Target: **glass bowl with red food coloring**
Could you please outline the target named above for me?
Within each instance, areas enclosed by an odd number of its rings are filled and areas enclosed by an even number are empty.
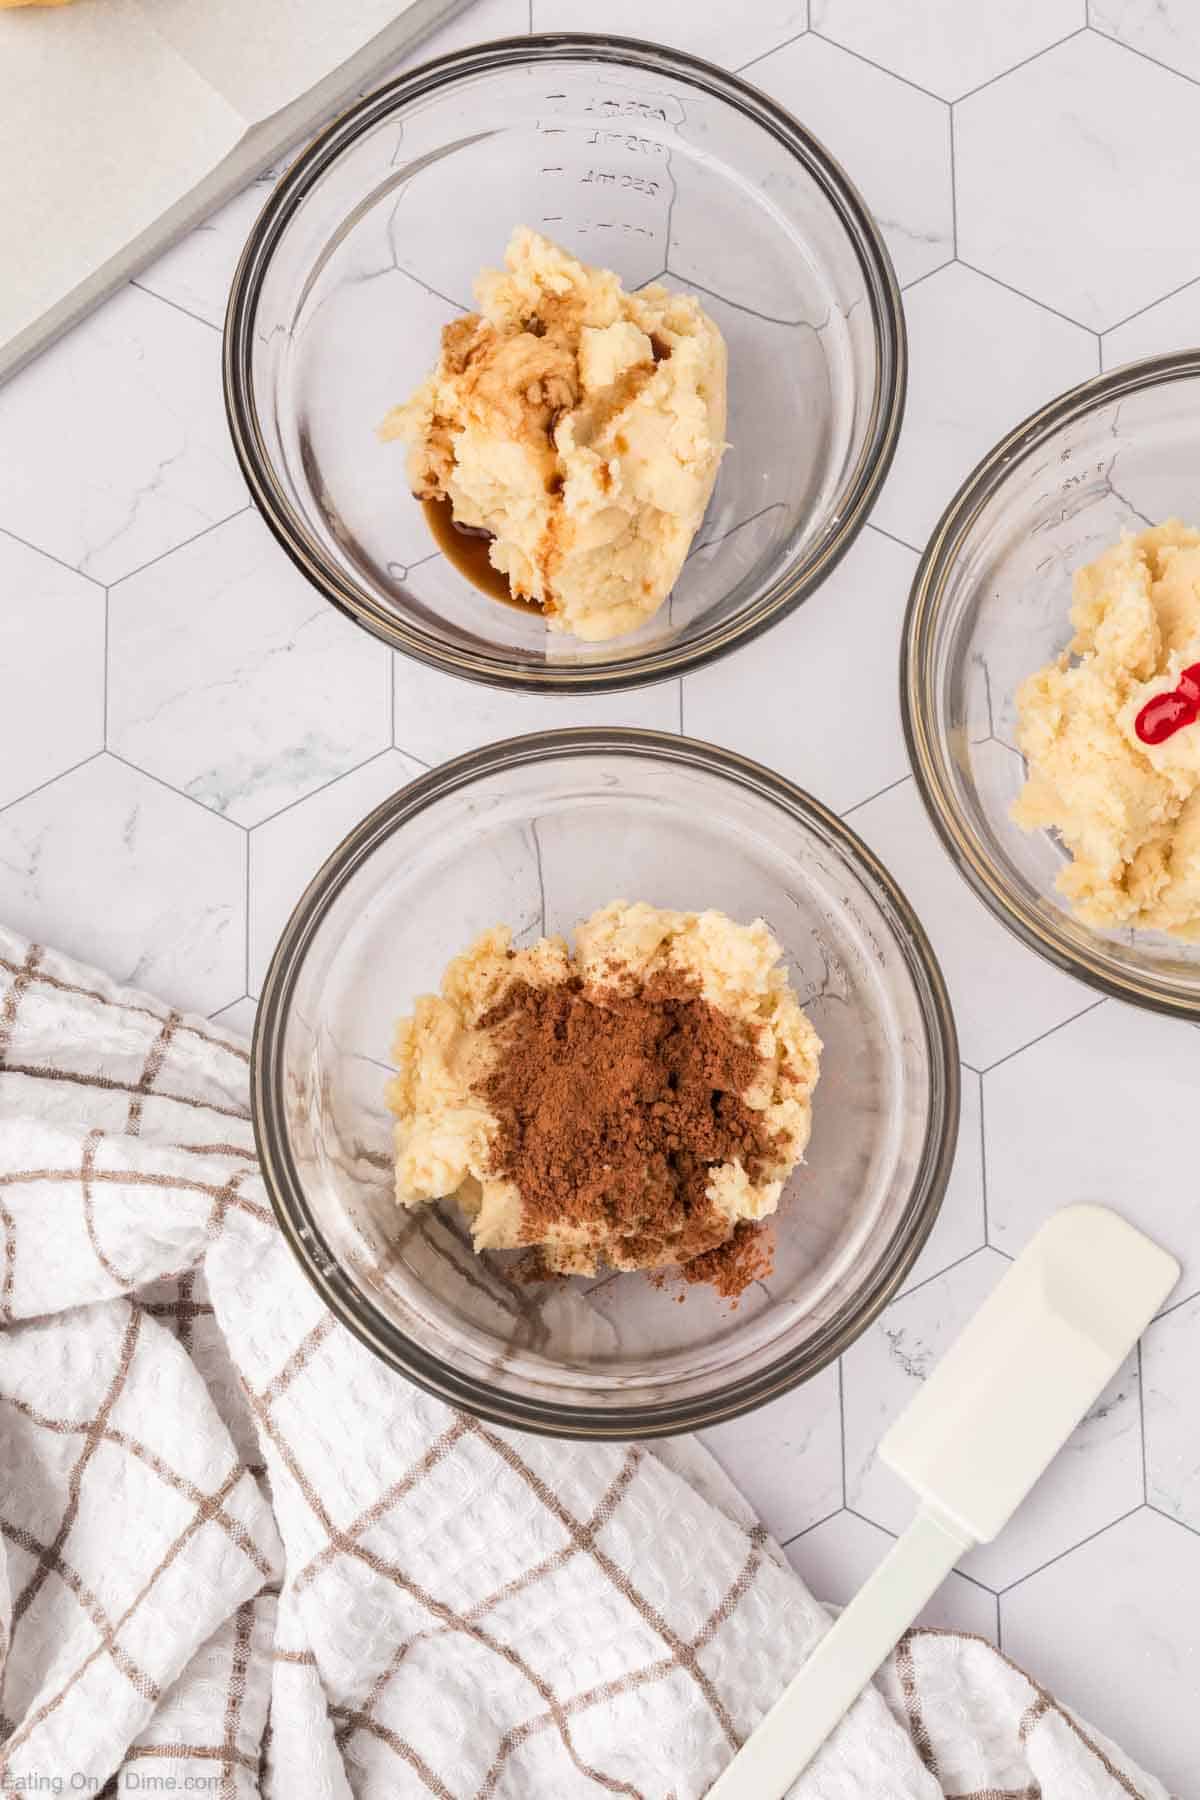
[[[906,369],[903,311],[891,263],[870,214],[840,167],[796,119],[745,81],[682,53],[631,40],[558,34],[479,45],[412,70],[356,103],[305,150],[276,186],[250,237],[230,292],[223,375],[232,438],[254,501],[283,548],[321,595],[397,650],[452,675],[535,694],[609,692],[682,675],[762,633],[819,587],[861,530],[892,459],[903,411]],[[473,306],[472,283],[480,268],[500,264],[511,229],[525,223],[591,264],[614,268],[630,291],[654,282],[695,294],[720,327],[728,347],[728,445],[707,511],[670,598],[639,631],[596,644],[548,631],[540,615],[485,594],[449,558],[407,485],[405,446],[377,442],[376,427],[436,363],[442,327]]]
[[[1200,1020],[1200,946],[1163,933],[1131,929],[1099,930],[1079,922],[1055,884],[1069,854],[1052,831],[1023,832],[1009,814],[1027,774],[1017,743],[1016,690],[1027,675],[1055,659],[1071,643],[1071,575],[1128,533],[1173,517],[1200,527],[1200,350],[1189,350],[1123,366],[1068,391],[1016,426],[966,479],[933,532],[915,576],[905,627],[901,674],[903,718],[914,772],[932,821],[959,870],[996,917],[1036,953],[1108,995],[1185,1019]],[[1178,729],[1200,730],[1200,673],[1189,669],[1177,692],[1146,708],[1138,730],[1148,740]]]
[[[920,924],[885,869],[844,823],[784,779],[729,752],[673,735],[584,728],[517,738],[445,763],[390,798],[350,833],[313,880],[282,935],[262,992],[252,1058],[253,1115],[264,1177],[287,1241],[329,1306],[382,1360],[448,1403],[500,1424],[566,1437],[629,1439],[711,1426],[780,1395],[827,1367],[901,1288],[936,1218],[954,1155],[959,1099],[955,1029],[941,976]],[[392,1120],[384,1103],[395,1021],[484,927],[507,922],[520,944],[562,932],[616,897],[767,922],[781,943],[789,976],[824,1045],[807,1157],[787,1182],[773,1223],[774,1267],[733,1305],[708,1286],[658,1285],[641,1272],[523,1284],[519,1252],[474,1252],[454,1201],[402,1212],[393,1198]]]

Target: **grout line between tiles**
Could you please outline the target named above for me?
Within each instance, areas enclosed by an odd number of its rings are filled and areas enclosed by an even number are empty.
[[[775,54],[809,34],[811,28],[807,26],[802,30],[785,39],[768,50],[762,51],[742,64],[736,65],[733,72],[740,75],[758,63]]]
[[[105,586],[104,593],[103,673],[102,678],[102,748],[108,749],[109,719],[110,626],[110,598],[109,589]]]
[[[997,1591],[1005,1598],[1015,1590],[1085,1545],[1096,1540],[1138,1512],[1145,1509],[1145,1503],[1140,1501],[1132,1507],[1081,1539],[1075,1540],[1053,1556]]]
[[[888,784],[876,792],[857,802],[842,812],[839,816],[844,820],[884,795],[893,791],[912,779],[907,773]]]
[[[393,748],[417,764],[422,769],[428,771],[435,766],[433,762],[418,756],[403,745],[395,744]]]
[[[1178,78],[1194,87],[1200,86],[1200,82],[1184,70],[1170,64],[1155,56],[1124,38],[1120,38],[1097,27],[1089,27],[1093,36],[1110,44],[1116,49],[1134,56],[1167,74]]]
[[[39,794],[57,782],[74,773],[88,764],[102,758],[106,753],[103,747],[90,753],[73,764],[48,777],[29,790],[0,805],[0,816]]]
[[[143,285],[140,281],[131,278],[129,284],[147,297],[165,305],[210,330],[222,334],[222,327],[194,312],[180,303]]]
[[[903,1288],[889,1304],[888,1310],[914,1296],[932,1283],[940,1279],[973,1258],[993,1248],[985,1242],[972,1248],[914,1284]]]
[[[244,849],[245,867],[244,965],[246,993],[248,998],[250,991],[252,902],[251,897],[251,845],[249,832],[246,832]]]
[[[1084,34],[1089,29],[1086,22],[1052,43],[1044,46],[1018,62],[1002,70],[955,98],[954,104],[957,105],[980,94],[1000,81],[1035,62],[1074,39]]]
[[[1200,280],[1200,276],[1193,276],[1167,292],[1146,303],[1113,324],[1106,327],[1100,335],[1102,340],[1121,328],[1191,287],[1196,286]]]
[[[253,503],[248,500],[245,504],[219,520],[214,520],[189,537],[156,554],[144,563],[124,572],[110,584],[110,590],[114,589],[180,551],[198,542],[212,532],[253,510]]]
[[[839,1357],[837,1366],[838,1374],[838,1394],[841,1452],[842,1500],[843,1509],[848,1506],[848,1480],[846,1464],[846,1435],[844,1377],[844,1358]]]
[[[207,805],[182,789],[176,787],[152,771],[132,761],[122,753],[107,747],[103,754],[201,811],[207,819],[214,820],[248,835],[249,827]]]
[[[948,128],[951,189],[952,239],[954,255],[957,259],[959,237],[958,226],[956,144],[955,139],[955,117],[953,103],[949,108]]]
[[[919,557],[922,553],[920,548],[903,539],[896,534],[884,528],[871,519],[867,524],[866,530],[875,532],[886,539],[909,551]],[[923,276],[918,278],[918,283],[928,278]],[[944,268],[951,266],[949,263],[941,266]],[[935,270],[930,274],[935,274],[941,271]],[[915,282],[910,286],[916,286]]]
[[[956,258],[953,254],[943,262],[915,277],[908,281],[900,283],[901,294],[906,294],[932,276],[942,272],[954,264]]]
[[[979,1089],[981,1180],[981,1188],[984,1240],[985,1246],[991,1246],[990,1227],[985,1112],[985,1100],[983,1076],[976,1072]]]
[[[360,763],[329,778],[318,786],[298,796],[273,812],[256,821],[253,826],[247,827],[248,831],[257,831],[263,826],[276,820],[313,798],[393,753],[395,746],[388,744]]]
[[[1185,1520],[1172,1513],[1167,1512],[1164,1508],[1152,1502],[1146,1502],[1146,1509],[1173,1525],[1177,1526],[1195,1536],[1200,1537],[1200,1530]]]
[[[785,1539],[779,1540],[779,1548],[786,1550],[789,1545],[793,1544],[837,1517],[845,1508],[838,1506],[817,1520]]]
[[[1164,1319],[1185,1306],[1193,1303],[1200,1295],[1200,1290],[1192,1290],[1180,1300],[1175,1301],[1169,1306],[1163,1308],[1155,1316],[1155,1320],[1151,1323],[1156,1323],[1160,1320]]]
[[[95,576],[90,574],[56,554],[14,532],[9,526],[0,527],[0,537],[8,537],[34,554],[45,558],[79,579],[98,587],[105,588],[105,584]]]
[[[210,1022],[216,1022],[221,1014],[229,1010],[234,1006],[239,1005],[244,1001],[252,999],[247,992],[206,1015]]]
[[[962,267],[1043,311],[1082,332],[1099,340],[1100,333],[1093,327],[1019,288],[988,270],[981,268],[960,255],[956,259]]]
[[[944,107],[949,107],[950,103],[943,97],[910,78],[876,61],[864,53],[845,44],[810,26],[810,35],[880,73]]]
[[[1107,998],[1101,998],[1090,1003],[1075,1013],[1009,1052],[984,1068],[980,1073],[986,1076],[1031,1048],[1047,1039],[1079,1019],[1107,1004]]]
[[[1141,1474],[1143,1501],[1149,1504],[1148,1483],[1148,1462],[1146,1432],[1144,1367],[1142,1342],[1139,1338],[1136,1348],[1136,1359],[1140,1438]]]

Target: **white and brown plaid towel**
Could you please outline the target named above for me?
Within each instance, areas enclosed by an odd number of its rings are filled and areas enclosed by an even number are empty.
[[[503,1434],[448,1411],[381,1366],[324,1311],[277,1232],[256,1168],[246,1108],[247,1051],[212,1028],[0,930],[0,1794],[156,1791],[311,1800],[436,1795],[442,1800],[562,1800],[605,1792],[652,1800],[691,1800],[703,1792],[824,1628],[824,1616],[734,1491],[696,1445],[588,1446]],[[809,1800],[1121,1800],[1165,1800],[1164,1790],[980,1640],[915,1630],[795,1790]]]

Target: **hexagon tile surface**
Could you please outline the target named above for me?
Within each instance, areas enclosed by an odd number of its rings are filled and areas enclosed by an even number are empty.
[[[366,760],[390,744],[390,673],[388,649],[341,617],[287,562],[254,511],[246,511],[114,588],[110,597],[108,740],[111,749],[222,815],[250,825]]]
[[[258,992],[274,947],[296,901],[327,855],[334,850],[343,837],[380,803],[421,773],[421,764],[391,749],[275,815],[250,833],[250,896],[248,985],[251,995]]]
[[[609,34],[648,38],[735,69],[804,31],[806,23],[806,0],[756,0],[755,5],[740,10],[723,6],[696,6],[693,0],[661,0],[650,19],[642,0],[606,0],[602,29]],[[579,5],[579,0],[532,0],[532,22],[534,31],[598,30],[595,12]]]
[[[848,822],[880,856],[907,895],[930,938],[948,984],[957,1021],[963,1061],[981,1071],[1075,1014],[1095,1001],[1090,988],[1029,954],[979,902],[943,852],[910,777],[848,813]]]
[[[72,331],[50,354],[41,356],[0,388],[0,526],[104,583],[114,581],[247,505],[224,419],[220,371],[221,339],[213,330],[132,286],[118,293]]]
[[[1199,8],[1188,0],[810,0],[767,0],[743,9],[611,0],[604,28],[658,39],[747,74],[829,146],[875,210],[904,287],[912,370],[897,459],[868,526],[826,584],[767,637],[680,682],[567,702],[461,684],[389,652],[339,618],[303,583],[249,510],[221,413],[219,324],[241,239],[271,188],[266,175],[0,391],[0,664],[9,677],[0,714],[0,917],[245,1036],[273,944],[300,890],[348,828],[424,767],[505,736],[575,725],[624,724],[707,737],[770,764],[846,815],[911,898],[942,963],[958,1018],[964,1067],[958,1156],[941,1215],[899,1294],[841,1361],[771,1407],[704,1434],[813,1590],[836,1604],[849,1599],[914,1512],[914,1500],[877,1462],[879,1436],[1045,1216],[1072,1199],[1108,1201],[1179,1255],[1185,1276],[1166,1308],[997,1543],[972,1552],[924,1617],[993,1639],[1187,1800],[1200,1800],[1200,1627],[1200,1202],[1189,1176],[1200,1069],[1200,1033],[1099,997],[1024,949],[981,906],[943,854],[907,770],[894,678],[905,602],[921,544],[972,465],[1021,416],[1099,368],[1200,341]],[[477,0],[406,61],[512,33],[593,26],[580,0]],[[789,270],[762,272],[751,258],[711,304],[736,345],[740,306],[792,319]],[[655,243],[685,286],[686,216],[706,192],[680,178]],[[990,754],[1002,756],[1011,695],[997,691]]]
[[[1065,1704],[1099,1727],[1182,1800],[1194,1800],[1200,1768],[1200,1709],[1196,1704],[1200,1651],[1200,1537],[1144,1507],[1071,1551],[1000,1598],[1002,1649],[1033,1673]]]
[[[875,523],[915,546],[922,545],[954,493],[976,463],[1004,433],[1051,396],[1099,372],[1096,337],[956,262],[914,285],[905,295],[911,366],[906,422],[893,468],[873,515]]]
[[[9,536],[0,532],[0,667],[8,676],[0,718],[0,808],[99,750],[103,744],[105,605],[104,589]]]
[[[990,0],[986,6],[972,7],[959,0],[919,0],[907,6],[879,5],[876,0],[811,0],[812,29],[946,100],[954,100],[1020,63],[1086,24],[1083,0],[1040,0],[1036,6],[1025,0]]]
[[[868,526],[830,578],[808,601],[765,636],[725,660],[685,678],[683,726],[690,735],[720,743],[768,765],[839,810],[859,803],[905,775],[908,767],[900,723],[896,670],[904,608],[917,560],[914,553]],[[782,660],[804,674],[805,707],[759,708],[745,705],[746,692],[769,685]],[[855,754],[847,758],[843,734],[846,684],[853,662],[856,698]],[[858,663],[856,648],[865,640],[872,644],[871,656]]]
[[[0,814],[0,915],[13,928],[103,968],[120,982],[144,987],[179,1008],[211,1012],[245,991],[245,836],[236,827],[108,755],[100,755]]]
[[[1191,83],[1093,32],[1082,32],[959,104],[955,119],[958,252],[962,259],[1099,332],[1200,274],[1200,237],[1177,228],[1200,183],[1200,138],[1195,131],[1196,89]]]
[[[1197,1352],[1200,1347],[1200,1296],[1176,1305],[1151,1325],[1142,1343],[1142,1378],[1145,1420],[1147,1501],[1159,1510],[1200,1534],[1200,1384],[1197,1380]]]
[[[984,1076],[990,1242],[1008,1254],[1018,1254],[1053,1204],[1086,1199],[1110,1204],[1170,1250],[1183,1264],[1176,1300],[1200,1289],[1200,1203],[1195,1182],[1183,1176],[1193,1152],[1200,1073],[1200,1032],[1115,1001],[1104,1001]]]
[[[752,63],[747,77],[804,122],[833,154],[859,186],[885,238],[902,284],[931,271],[955,254],[948,109],[938,101],[811,33]],[[894,153],[897,143],[905,145],[902,157]]]

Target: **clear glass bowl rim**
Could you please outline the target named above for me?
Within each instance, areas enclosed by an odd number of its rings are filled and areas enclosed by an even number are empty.
[[[900,696],[904,733],[917,787],[932,823],[956,868],[992,913],[1032,951],[1110,997],[1187,1020],[1200,1020],[1200,986],[1143,977],[1121,968],[1102,953],[1103,939],[1095,938],[1096,949],[1081,949],[1055,928],[1053,921],[1005,890],[958,805],[936,724],[934,659],[947,582],[962,545],[982,509],[1005,484],[1013,470],[1068,424],[1085,418],[1126,397],[1174,381],[1200,377],[1200,348],[1133,361],[1065,390],[1010,430],[978,463],[949,502],[926,545],[914,575],[903,628],[900,667]]]
[[[382,1360],[434,1396],[491,1423],[558,1437],[621,1440],[691,1431],[745,1413],[811,1378],[841,1354],[900,1290],[938,1215],[955,1156],[960,1102],[960,1077],[956,1028],[944,978],[921,924],[890,874],[846,823],[784,777],[731,751],[690,738],[634,728],[571,728],[513,738],[464,754],[419,777],[375,808],[333,851],[300,898],[279,940],[262,989],[253,1039],[250,1076],[252,1117],[262,1175],[280,1227],[305,1273],[336,1317]],[[645,758],[679,764],[732,781],[834,839],[896,917],[895,941],[913,981],[924,1025],[932,1097],[921,1152],[905,1210],[870,1281],[812,1340],[749,1377],[667,1405],[602,1408],[551,1403],[501,1391],[465,1375],[414,1343],[370,1304],[333,1258],[308,1207],[283,1125],[283,1045],[294,988],[309,944],[338,892],[386,838],[440,799],[476,781],[524,765],[583,755]]]
[[[805,600],[836,567],[864,525],[893,459],[903,417],[907,384],[907,340],[899,286],[886,248],[867,206],[841,167],[794,117],[748,83],[695,56],[636,39],[571,33],[501,39],[448,54],[401,75],[356,103],[318,134],[281,178],[250,233],[234,276],[226,314],[223,349],[223,388],[229,428],[239,465],[260,514],[290,559],[327,600],[392,647],[451,675],[510,690],[575,693],[614,692],[671,678],[696,669],[759,635]],[[574,669],[512,668],[485,652],[456,650],[390,614],[333,566],[275,479],[258,422],[251,364],[258,300],[275,247],[302,202],[343,149],[405,104],[469,75],[555,59],[607,62],[672,75],[737,108],[773,135],[801,163],[835,209],[853,246],[870,299],[877,373],[868,435],[839,510],[837,524],[805,557],[779,575],[740,619],[710,628],[692,643]]]

